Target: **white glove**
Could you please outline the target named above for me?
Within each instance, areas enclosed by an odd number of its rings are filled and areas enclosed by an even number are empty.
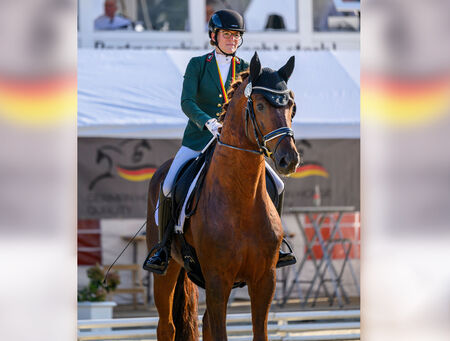
[[[219,134],[219,133],[218,129],[222,127],[222,124],[217,121],[218,120],[214,118],[210,118],[205,124],[205,126],[216,138]]]

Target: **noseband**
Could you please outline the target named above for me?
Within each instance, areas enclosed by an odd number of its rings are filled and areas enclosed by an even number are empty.
[[[271,157],[276,151],[279,145],[284,138],[288,136],[294,138],[294,133],[292,129],[286,126],[278,128],[265,135],[263,135],[257,122],[252,99],[251,96],[254,89],[262,90],[264,94],[285,95],[289,93],[289,90],[281,91],[259,86],[252,87],[252,83],[249,82],[244,91],[244,95],[248,98],[246,107],[245,120],[245,132],[247,137],[249,138],[248,133],[248,124],[249,118],[252,124],[254,136],[259,149],[258,151],[241,148],[224,143],[218,139],[217,144],[238,150],[250,152],[259,155],[263,154],[267,157]],[[267,145],[267,142],[280,137],[272,153]],[[275,104],[281,104],[278,97],[274,100]]]

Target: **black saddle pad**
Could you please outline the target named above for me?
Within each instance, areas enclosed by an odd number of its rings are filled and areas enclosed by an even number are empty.
[[[279,198],[278,191],[276,186],[275,181],[270,173],[266,170],[266,187],[268,194],[275,206],[276,207],[277,207],[279,202]]]
[[[191,185],[197,175],[204,164],[210,161],[212,157],[216,145],[215,141],[206,151],[197,157],[186,162],[180,169],[175,177],[174,186],[172,190],[172,200],[173,216],[178,219],[181,212],[182,207]],[[199,177],[199,180],[194,191],[198,194],[201,189],[202,181]],[[207,166],[205,166],[203,170],[204,175],[206,174]],[[188,203],[187,207],[191,207],[192,205]]]

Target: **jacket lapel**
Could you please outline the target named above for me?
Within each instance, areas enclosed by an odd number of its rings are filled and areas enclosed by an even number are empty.
[[[217,64],[214,53],[213,56],[213,57],[210,62],[207,62],[206,68],[213,82],[216,86],[221,93],[221,91],[220,80],[218,72]]]

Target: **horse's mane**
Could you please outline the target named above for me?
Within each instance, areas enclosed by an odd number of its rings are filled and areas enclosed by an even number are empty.
[[[245,79],[247,79],[249,75],[249,71],[245,70],[238,74],[238,76],[235,80],[230,86],[230,88],[227,93],[228,101],[228,103],[224,104],[222,110],[222,111],[219,117],[219,122],[223,122],[224,119],[231,100],[235,92]]]

